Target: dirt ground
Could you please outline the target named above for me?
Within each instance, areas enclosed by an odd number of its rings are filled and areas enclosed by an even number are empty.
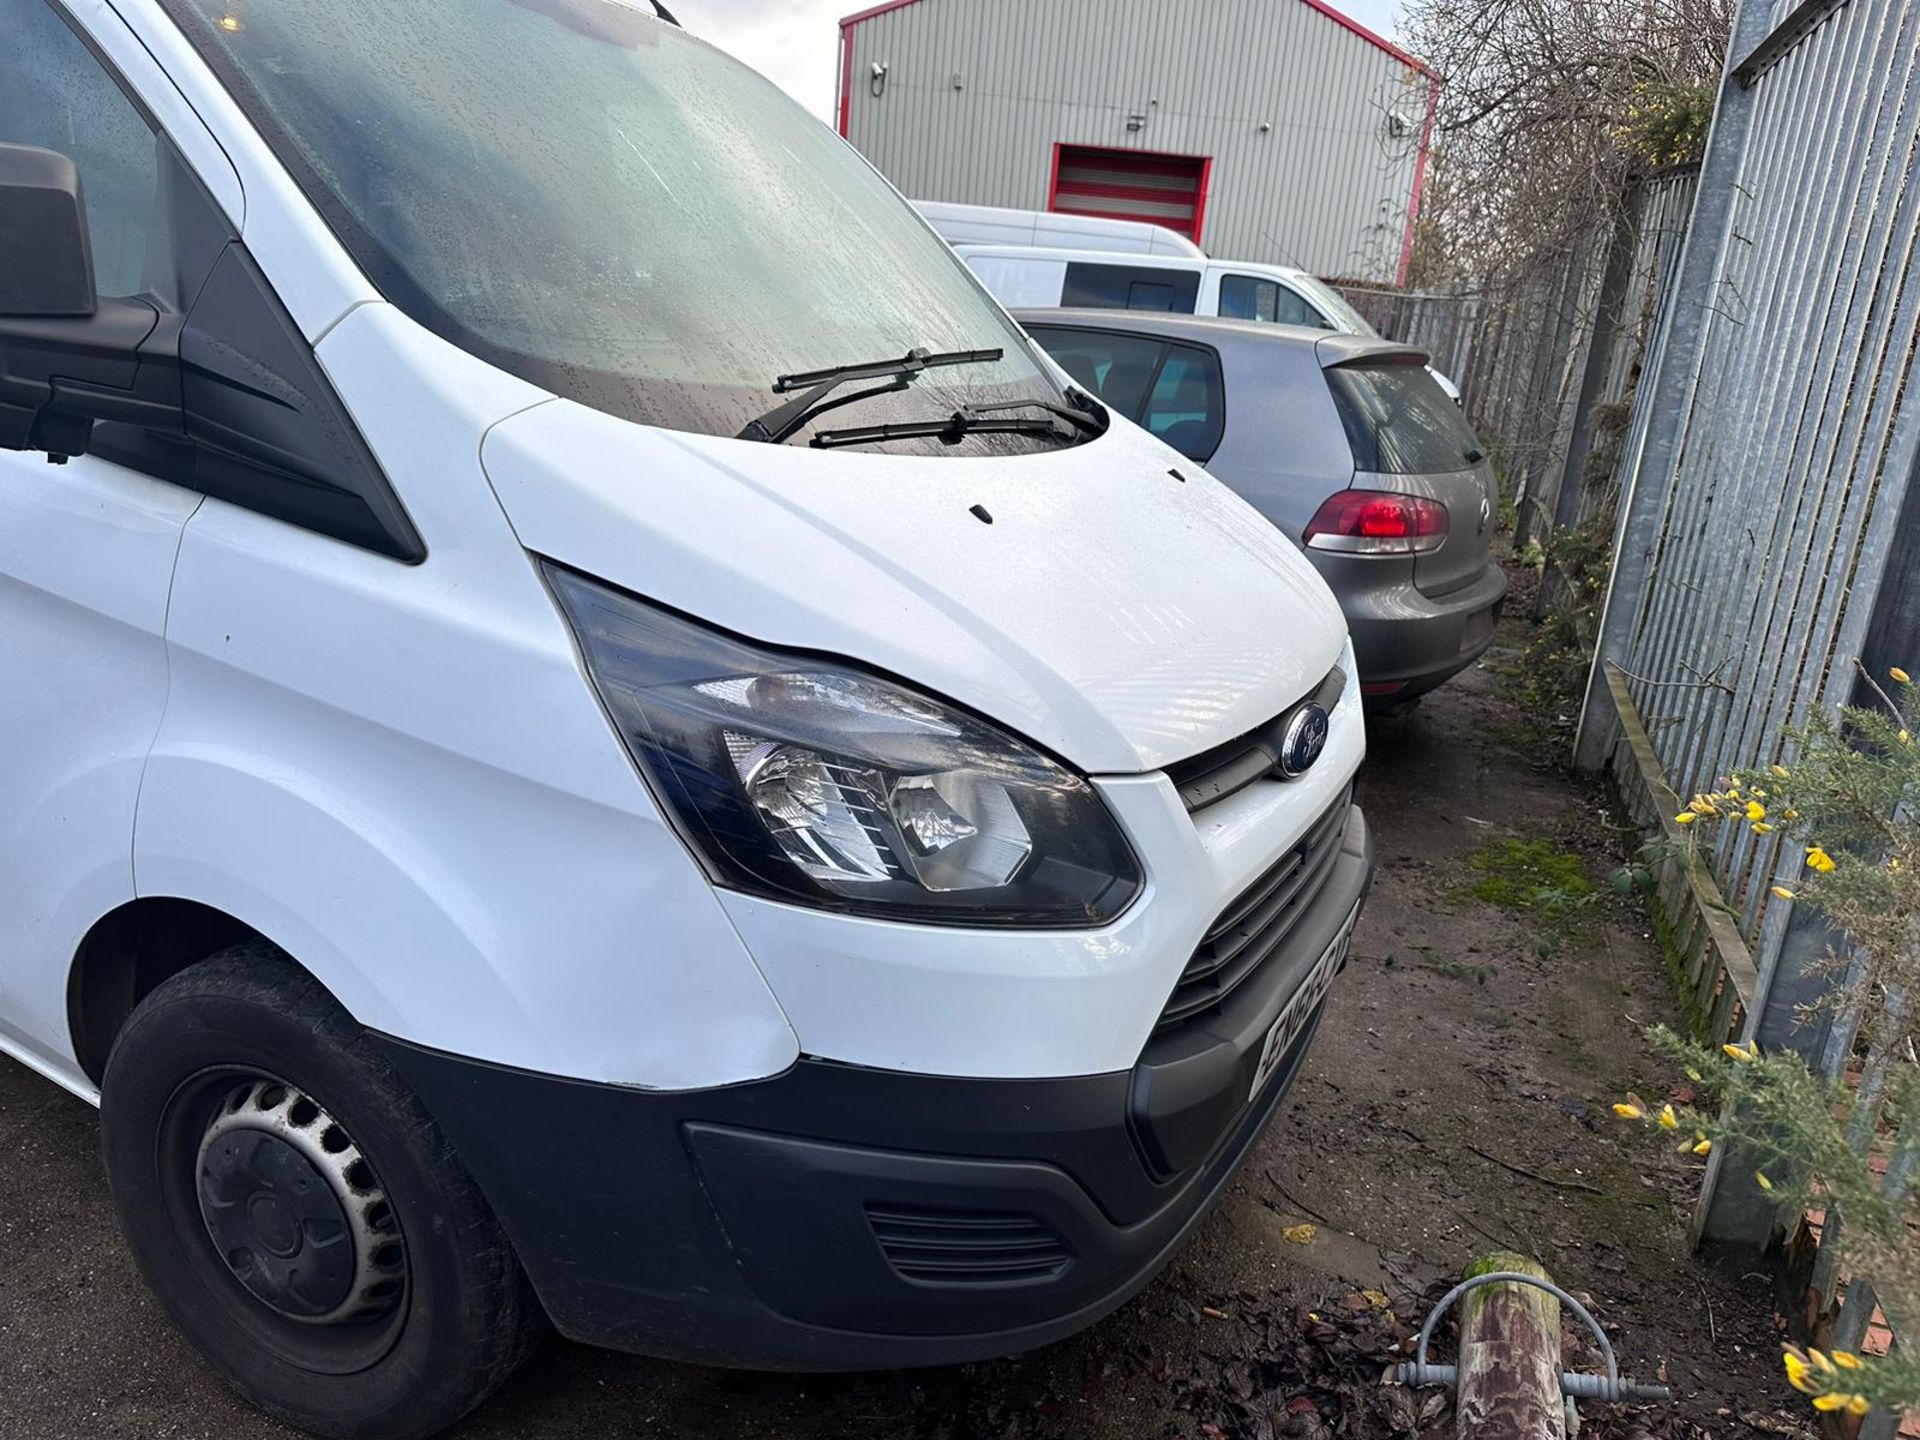
[[[1607,889],[1618,843],[1601,792],[1560,772],[1551,744],[1503,694],[1518,625],[1510,620],[1489,660],[1403,719],[1375,724],[1358,794],[1375,830],[1381,870],[1352,957],[1292,1101],[1192,1244],[1144,1296],[1083,1336],[1027,1358],[945,1370],[822,1378],[713,1372],[551,1344],[458,1434],[472,1440],[690,1436],[933,1440],[1268,1440],[1268,1436],[1452,1436],[1444,1401],[1378,1384],[1429,1299],[1475,1255],[1503,1246],[1536,1255],[1567,1288],[1591,1296],[1632,1374],[1673,1384],[1675,1404],[1626,1411],[1587,1406],[1588,1434],[1640,1440],[1798,1433],[1779,1368],[1770,1282],[1750,1266],[1704,1266],[1684,1244],[1695,1166],[1608,1110],[1627,1089],[1659,1097],[1671,1078],[1640,1038],[1643,1026],[1674,1012],[1639,901]],[[23,1069],[0,1062],[0,1438],[184,1437],[235,1440],[285,1434],[235,1399],[158,1316],[120,1246],[101,1180],[92,1111]],[[1572,898],[1585,880],[1601,897],[1558,919],[1534,905],[1531,882],[1500,886],[1524,860]]]

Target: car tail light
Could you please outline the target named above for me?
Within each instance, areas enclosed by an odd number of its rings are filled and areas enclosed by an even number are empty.
[[[1303,532],[1303,543],[1310,549],[1365,555],[1406,555],[1433,552],[1444,542],[1448,529],[1448,511],[1444,505],[1431,499],[1381,491],[1345,490],[1328,497]]]

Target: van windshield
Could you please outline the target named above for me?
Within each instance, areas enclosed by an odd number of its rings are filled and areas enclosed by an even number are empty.
[[[775,376],[928,352],[1003,349],[1003,359],[923,373],[911,387],[834,413],[834,425],[945,415],[960,404],[1063,397],[1022,338],[960,263],[852,148],[752,71],[643,9],[604,0],[165,0],[166,7],[243,106],[381,293],[448,340],[546,389],[632,420],[674,429],[732,435],[774,403]],[[1029,437],[969,439],[971,450],[1033,448]]]
[[[1314,276],[1303,274],[1293,278],[1293,282],[1344,332],[1356,335],[1378,337],[1378,332],[1352,305],[1342,293]]]

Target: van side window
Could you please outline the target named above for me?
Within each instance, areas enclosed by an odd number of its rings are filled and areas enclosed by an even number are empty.
[[[1199,348],[1178,345],[1171,347],[1149,396],[1141,423],[1158,438],[1194,461],[1205,462],[1218,449],[1224,429],[1223,381],[1218,356]]]
[[[1199,272],[1182,269],[1137,267],[1118,264],[1077,262],[1068,264],[1060,303],[1064,308],[1145,310],[1194,314],[1198,298]]]
[[[145,289],[145,263],[154,226],[157,167],[156,138],[142,116],[88,49],[45,0],[0,0],[0,33],[7,41],[0,53],[0,142],[34,146],[67,155],[77,167],[85,199],[97,290],[105,296],[128,296]]]
[[[1324,330],[1333,328],[1327,319],[1314,307],[1294,290],[1288,287],[1279,287],[1279,295],[1276,319],[1280,323]]]
[[[1244,275],[1227,275],[1222,277],[1218,313],[1225,318],[1273,323],[1279,320],[1280,287],[1275,281]]]
[[[1030,332],[1077,384],[1129,419],[1137,420],[1166,348],[1163,341],[1099,330],[1077,330],[1035,326]]]
[[[1219,304],[1221,317],[1301,326],[1323,330],[1334,328],[1321,312],[1292,288],[1262,277],[1230,274],[1222,277]]]

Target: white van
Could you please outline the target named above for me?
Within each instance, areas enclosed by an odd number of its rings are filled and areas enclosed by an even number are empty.
[[[1078,214],[996,207],[952,202],[909,201],[943,239],[956,246],[961,243],[1073,249],[1088,251],[1176,256],[1204,259],[1206,252],[1187,237],[1159,224]]]
[[[100,1107],[107,1176],[131,1249],[170,1317],[241,1391],[295,1427],[364,1440],[432,1433],[496,1387],[549,1325],[580,1341],[733,1365],[840,1368],[960,1361],[1047,1343],[1111,1311],[1165,1263],[1255,1142],[1306,1048],[1368,882],[1372,851],[1350,789],[1364,746],[1356,670],[1335,599],[1279,531],[1195,466],[1070,387],[856,152],[753,73],[641,8],[598,0],[410,0],[406,6],[267,0],[0,0],[0,858],[0,1049]]]
[[[960,242],[954,248],[1001,303],[1011,309],[1075,308],[1152,310],[1302,326],[1379,339],[1378,333],[1339,292],[1305,270],[1263,264],[1144,253],[1121,260],[1105,249],[1082,247],[1077,249]],[[1450,379],[1428,367],[1451,400],[1460,403],[1460,392]]]

